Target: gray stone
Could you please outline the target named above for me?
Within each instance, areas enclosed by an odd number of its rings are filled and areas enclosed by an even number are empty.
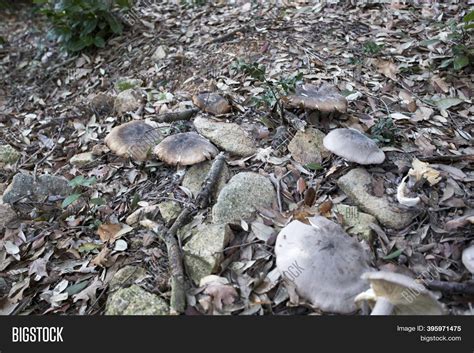
[[[194,121],[194,125],[197,131],[216,145],[233,155],[245,157],[256,153],[256,144],[240,126],[234,123],[219,122],[208,119],[197,117]]]
[[[212,161],[206,161],[192,166],[187,170],[182,182],[182,186],[186,187],[188,189],[192,192],[193,196],[197,196],[197,194],[201,191],[203,184],[210,169],[212,165]],[[224,164],[222,172],[218,180],[213,196],[216,197],[220,192],[230,178],[231,174],[227,164]]]
[[[118,94],[115,99],[114,106],[115,111],[119,114],[123,114],[129,112],[133,112],[140,108],[142,104],[142,100],[140,92],[137,90],[131,89],[127,89]]]
[[[311,163],[321,163],[323,157],[327,157],[331,154],[323,145],[324,133],[314,128],[308,128],[304,131],[298,131],[289,144],[288,148],[294,160],[304,165]]]
[[[116,272],[112,278],[109,283],[109,288],[112,290],[122,287],[128,287],[142,280],[146,277],[146,271],[143,267],[129,265],[122,268]]]
[[[248,172],[243,172],[234,176],[222,190],[219,195],[217,201],[212,210],[213,223],[234,223],[239,224],[242,219],[248,220],[254,216],[255,211],[261,208],[270,208],[276,199],[276,193],[272,184],[269,179],[256,173]]]
[[[95,157],[93,153],[91,152],[83,152],[85,153],[80,153],[71,157],[70,162],[71,165],[80,167],[88,164],[94,161]]]
[[[225,247],[231,239],[232,233],[228,225],[220,224],[202,224],[195,232],[183,248],[184,252],[184,262],[187,268],[187,272],[196,284],[199,284],[201,278],[216,272],[223,258],[223,251]]]
[[[374,216],[383,225],[395,229],[401,229],[409,225],[415,215],[411,212],[400,209],[392,205],[386,197],[377,197],[369,193],[372,183],[371,175],[363,168],[354,168],[338,180],[338,185],[345,194],[358,205],[360,209]]]
[[[15,163],[20,159],[21,155],[18,151],[11,146],[9,145],[0,145],[0,168],[2,165],[13,164]]]
[[[168,222],[172,220],[177,218],[181,211],[181,207],[180,207],[179,203],[178,203],[174,201],[168,201],[158,204],[158,206],[161,215],[165,222]]]
[[[341,217],[342,221],[342,225],[346,228],[347,233],[361,239],[365,240],[370,243],[373,241],[374,232],[372,228],[370,228],[370,224],[376,224],[377,222],[375,217],[366,213],[360,212],[357,206],[352,206],[341,204],[339,204],[334,207],[334,211]]]
[[[136,285],[133,285],[128,288],[122,288],[109,295],[106,305],[105,315],[169,315],[169,307],[165,300],[154,294],[148,292]]]
[[[5,227],[11,222],[17,218],[17,216],[15,212],[11,207],[10,205],[6,204],[0,204],[0,229],[4,228]]]
[[[18,201],[26,197],[29,201],[42,202],[49,196],[67,196],[71,194],[72,189],[68,184],[68,180],[62,177],[44,174],[38,177],[35,183],[33,176],[23,173],[19,173],[14,176],[12,181],[3,194],[3,201],[10,204]]]

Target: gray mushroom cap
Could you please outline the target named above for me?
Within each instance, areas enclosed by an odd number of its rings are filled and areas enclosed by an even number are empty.
[[[356,302],[362,300],[370,300],[374,301],[383,300],[391,304],[392,308],[385,313],[378,313],[384,315],[394,314],[399,315],[442,315],[446,313],[443,304],[439,303],[435,295],[414,279],[405,275],[399,273],[384,271],[364,273],[362,277],[370,282],[371,289],[368,291],[356,297]]]
[[[364,165],[371,164],[381,164],[385,159],[385,154],[377,145],[373,140],[357,130],[349,128],[340,128],[333,130],[327,134],[323,141],[324,146],[333,153],[349,161]]]
[[[472,245],[467,248],[463,250],[462,257],[462,261],[465,267],[473,274],[474,274],[474,245]]]
[[[350,313],[356,310],[354,300],[355,296],[369,287],[368,282],[360,278],[363,273],[370,270],[366,253],[358,242],[346,234],[339,225],[323,217],[318,216],[310,219],[312,225],[308,225],[296,220],[290,223],[282,229],[277,238],[275,249],[276,257],[276,265],[283,277],[295,287],[297,293],[315,307],[327,312],[342,313]]]
[[[130,157],[139,161],[143,161],[147,159],[153,149],[163,138],[160,132],[152,126],[142,121],[133,121],[114,127],[106,137],[105,140],[106,145],[117,155],[123,157]]]
[[[155,155],[157,155],[159,159],[170,165],[190,165],[202,162],[207,159],[211,159],[219,153],[218,149],[213,144],[203,137],[196,133],[192,132],[185,133],[180,133],[166,137],[154,150]]]
[[[295,94],[288,96],[283,99],[285,105],[290,108],[297,108],[306,109],[312,111],[318,111],[325,115],[333,113],[339,114],[347,112],[347,101],[345,97],[341,95],[336,87],[328,84],[323,84],[319,87],[311,84],[298,85],[295,90]]]

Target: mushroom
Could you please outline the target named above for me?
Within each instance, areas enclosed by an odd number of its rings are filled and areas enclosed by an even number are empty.
[[[474,245],[472,245],[463,250],[462,257],[462,262],[467,269],[473,274],[474,274]]]
[[[166,137],[163,141],[154,148],[154,153],[160,159],[166,163],[172,165],[190,165],[199,163],[207,159],[210,159],[217,155],[219,151],[213,144],[203,137],[196,133],[192,132],[188,132],[186,133],[180,133]]]
[[[106,136],[105,141],[106,145],[117,155],[123,157],[127,157],[129,156],[138,161],[143,161],[147,159],[151,150],[156,146],[158,142],[162,140],[162,135],[156,128],[142,121],[132,121],[113,128],[110,133]]]
[[[283,102],[287,108],[297,108],[317,112],[323,117],[328,117],[341,114],[347,112],[347,101],[344,96],[341,95],[336,87],[328,84],[323,84],[319,87],[309,84],[297,86],[294,94],[283,98]]]
[[[192,96],[193,103],[199,108],[204,111],[216,115],[220,115],[225,114],[230,112],[231,108],[230,104],[226,99],[219,95],[215,93],[203,93]]]
[[[277,268],[285,279],[290,288],[294,287],[299,296],[305,299],[313,306],[327,312],[344,313],[354,312],[357,308],[354,301],[356,295],[369,287],[368,281],[361,279],[361,275],[370,270],[366,253],[358,242],[346,234],[339,225],[321,216],[317,216],[309,219],[311,226],[296,220],[284,227],[278,235],[275,248]]]
[[[436,296],[421,284],[412,278],[402,274],[398,273],[382,271],[365,273],[361,277],[370,282],[370,289],[358,295],[355,299],[356,304],[366,300],[371,304],[375,303],[371,315],[440,315],[445,314],[445,310],[442,304],[438,302]]]
[[[365,135],[357,130],[350,128],[340,128],[333,130],[326,135],[323,141],[324,146],[333,153],[346,159],[346,160],[360,164],[381,164],[385,159],[385,155],[383,151],[379,149],[376,143]]]

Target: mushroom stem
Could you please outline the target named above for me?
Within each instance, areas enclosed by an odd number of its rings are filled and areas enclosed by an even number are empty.
[[[377,315],[389,315],[392,313],[394,306],[389,300],[383,297],[379,297],[381,298],[378,298],[374,307],[371,313],[372,316]]]

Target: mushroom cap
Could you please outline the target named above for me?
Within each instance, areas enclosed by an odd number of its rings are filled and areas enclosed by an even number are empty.
[[[467,248],[463,250],[462,257],[462,262],[467,269],[473,274],[474,274],[474,245],[472,245]]]
[[[170,165],[190,165],[202,162],[207,159],[210,159],[217,155],[219,151],[213,144],[203,137],[194,132],[188,132],[184,133],[180,133],[166,137],[163,141],[155,147],[154,152],[158,157],[161,160]]]
[[[394,307],[393,313],[399,315],[439,315],[446,314],[443,305],[439,303],[435,295],[414,279],[405,275],[398,273],[383,271],[371,272],[362,274],[362,278],[368,280],[375,295],[375,299],[383,297],[389,301]]]
[[[310,84],[296,86],[295,94],[283,98],[283,101],[288,108],[299,108],[316,111],[327,114],[332,113],[345,113],[347,110],[347,101],[345,97],[341,95],[337,88],[328,84],[322,84],[320,87]]]
[[[385,159],[385,154],[377,145],[373,140],[357,130],[350,128],[340,128],[333,130],[327,134],[323,141],[324,146],[333,153],[350,161],[365,165],[370,164],[381,164]]]
[[[356,310],[354,300],[355,296],[369,287],[368,282],[360,278],[363,273],[371,270],[368,264],[368,259],[366,253],[358,242],[346,234],[339,225],[323,217],[317,216],[310,219],[311,225],[307,225],[297,220],[293,221],[281,230],[277,238],[275,249],[277,267],[285,279],[292,282],[298,294],[316,307],[324,311],[339,313],[350,313]]]
[[[216,115],[220,115],[225,114],[230,112],[231,107],[228,101],[223,97],[216,93],[201,93],[193,96],[192,99],[193,103],[199,108],[204,111]]]
[[[136,160],[143,161],[147,159],[150,153],[149,152],[162,140],[162,136],[156,128],[142,121],[132,121],[127,123],[114,127],[106,137],[105,140],[106,145],[117,155],[123,157],[131,157]]]

